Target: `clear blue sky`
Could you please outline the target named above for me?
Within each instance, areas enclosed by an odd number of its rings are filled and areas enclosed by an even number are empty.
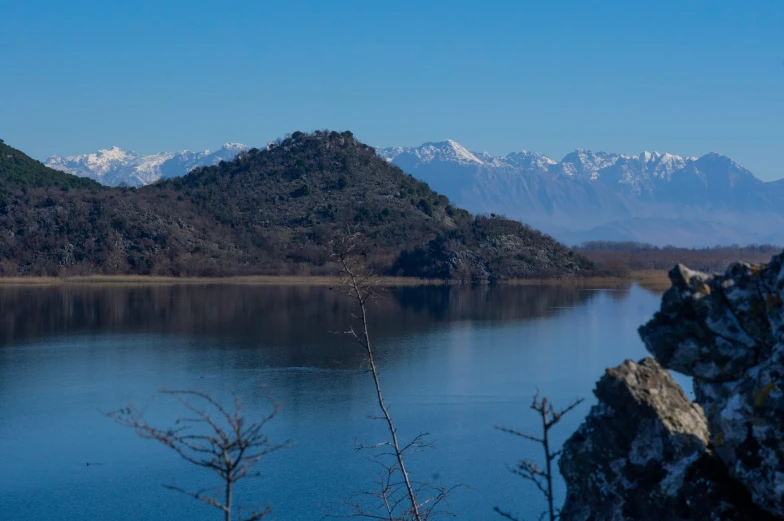
[[[230,140],[256,145],[295,130],[350,129],[366,143],[383,146],[408,145],[453,138],[471,149],[501,154],[525,148],[559,158],[577,147],[631,153],[650,149],[694,156],[715,150],[731,156],[765,179],[784,177],[784,2],[657,1],[653,2],[328,1],[275,2],[215,0],[114,2],[0,1],[0,138],[37,158],[89,152],[114,145],[144,153],[168,150],[214,148]]]

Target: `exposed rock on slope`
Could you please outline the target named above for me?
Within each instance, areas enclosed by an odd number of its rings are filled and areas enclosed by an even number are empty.
[[[638,363],[627,361],[608,372],[598,383],[594,392],[599,401],[591,410],[584,424],[565,444],[559,466],[568,486],[567,498],[561,514],[563,521],[680,520],[758,520],[767,518],[751,502],[748,492],[730,478],[725,467],[708,447],[708,427],[701,407],[691,402],[670,375],[650,357]]]
[[[781,299],[784,286],[784,253],[773,258],[769,265],[734,264],[722,275],[709,275],[678,266],[669,273],[673,286],[664,296],[661,309],[640,331],[646,346],[665,367],[693,376],[697,402],[705,409],[712,442],[716,452],[734,477],[748,488],[755,503],[779,517],[784,517],[784,361],[784,306]]]
[[[469,281],[497,280],[536,277],[567,277],[590,271],[593,267],[592,263],[547,235],[517,222],[501,218],[478,217],[469,224],[442,233],[425,248],[420,247],[411,252],[403,252],[393,269],[404,275],[429,278],[442,278]]]

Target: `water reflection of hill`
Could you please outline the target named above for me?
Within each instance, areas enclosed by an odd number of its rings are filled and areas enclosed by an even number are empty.
[[[5,345],[53,335],[80,334],[101,331],[218,335],[230,334],[248,339],[263,338],[262,344],[280,346],[333,343],[325,332],[344,330],[348,309],[344,295],[338,290],[322,287],[284,287],[227,285],[119,286],[85,286],[22,287],[0,288],[0,344]],[[528,319],[555,314],[566,308],[583,304],[598,293],[567,286],[546,286],[409,287],[390,289],[375,303],[371,312],[371,326],[377,338],[393,337],[432,327],[434,322],[451,321],[495,321]]]
[[[566,308],[582,305],[600,292],[583,289],[567,285],[539,285],[523,286],[502,285],[490,286],[400,288],[395,293],[395,297],[401,308],[427,314],[430,321],[437,320],[453,321],[458,320],[487,321],[518,320],[552,315]]]

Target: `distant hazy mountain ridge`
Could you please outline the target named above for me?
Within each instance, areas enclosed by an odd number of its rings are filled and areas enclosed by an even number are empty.
[[[470,211],[501,214],[523,221],[569,243],[591,240],[629,240],[686,246],[703,246],[737,243],[784,243],[784,182],[764,182],[729,157],[713,152],[698,158],[647,151],[635,156],[579,149],[567,155],[559,162],[545,156],[526,151],[499,156],[469,151],[453,140],[419,146],[377,149],[378,154]]]

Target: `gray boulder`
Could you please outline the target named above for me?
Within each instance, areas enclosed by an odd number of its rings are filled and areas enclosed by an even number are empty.
[[[708,447],[708,426],[701,407],[692,403],[666,370],[649,357],[637,363],[627,361],[608,372],[598,383],[594,392],[598,400],[579,430],[565,443],[559,463],[561,472],[567,484],[567,497],[561,513],[561,521],[686,520],[761,520],[770,518],[753,505],[747,490],[729,477],[726,468]]]
[[[709,275],[678,266],[669,273],[673,287],[663,296],[661,309],[649,323],[640,328],[640,334],[648,349],[663,366],[693,377],[696,400],[706,413],[711,446],[733,478],[743,484],[756,504],[777,517],[784,518],[784,376],[784,309],[782,302],[784,256],[778,255],[768,265],[754,266],[740,263],[732,266],[723,274]]]

